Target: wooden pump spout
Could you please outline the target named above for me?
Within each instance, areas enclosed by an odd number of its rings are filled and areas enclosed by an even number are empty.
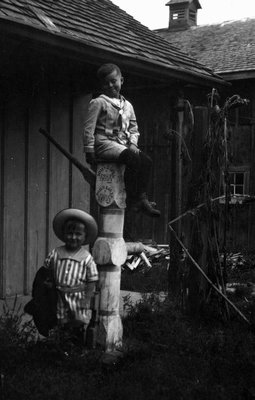
[[[93,189],[95,186],[95,172],[91,169],[85,166],[76,158],[68,151],[61,146],[47,131],[41,128],[39,130],[40,134],[41,133],[64,155],[79,169],[82,174],[84,178],[91,186]]]

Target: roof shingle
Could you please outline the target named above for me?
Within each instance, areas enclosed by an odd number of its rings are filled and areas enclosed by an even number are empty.
[[[125,57],[132,57],[147,63],[155,64],[159,69],[168,69],[170,74],[173,71],[185,72],[186,76],[192,75],[211,80],[221,80],[211,70],[198,62],[177,48],[161,38],[154,32],[137,21],[109,0],[38,0],[34,1],[30,0],[0,0],[0,19],[9,20],[13,22],[22,23],[41,31],[47,30],[53,35],[62,34],[66,39],[77,40],[93,47],[101,46],[107,51],[120,53]]]
[[[246,19],[237,21],[229,21],[219,24],[195,26],[183,31],[174,32],[167,29],[156,30],[158,34],[169,41],[171,45],[177,46],[181,50],[188,53],[192,57],[196,58],[199,62],[204,64],[211,68],[217,73],[223,73],[255,70],[255,19]]]

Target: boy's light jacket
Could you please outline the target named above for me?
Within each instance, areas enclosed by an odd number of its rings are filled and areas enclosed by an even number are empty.
[[[137,146],[139,134],[136,118],[132,104],[122,96],[120,99],[120,106],[116,105],[112,99],[104,95],[100,95],[100,96],[90,101],[86,120],[84,126],[84,150],[86,153],[90,152],[94,152],[95,138],[97,134],[105,136],[110,140],[115,141],[127,147],[131,143]]]

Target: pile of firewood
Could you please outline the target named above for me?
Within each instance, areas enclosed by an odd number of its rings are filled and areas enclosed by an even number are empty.
[[[169,245],[149,245],[143,244],[143,251],[139,254],[132,255],[128,255],[126,262],[123,266],[124,270],[125,269],[135,270],[139,265],[139,268],[148,270],[153,267],[153,265],[165,262],[169,262],[170,258],[170,252]]]

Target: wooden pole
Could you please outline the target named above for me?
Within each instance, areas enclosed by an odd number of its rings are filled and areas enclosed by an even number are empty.
[[[125,166],[113,163],[108,163],[104,162],[97,165],[96,180],[96,189],[95,196],[99,206],[99,234],[93,248],[93,257],[98,266],[99,274],[99,287],[100,295],[99,318],[99,327],[98,331],[97,342],[103,347],[106,352],[111,353],[121,348],[122,344],[122,324],[119,312],[121,265],[123,265],[127,257],[127,249],[123,236],[124,218],[126,203],[126,194],[124,184],[124,176]]]
[[[186,184],[187,186],[187,208],[191,208],[200,200],[199,195],[200,181],[201,171],[203,167],[203,149],[205,138],[207,133],[208,119],[208,111],[206,107],[194,107],[194,130],[192,134],[192,140],[190,143],[190,151],[192,159],[190,179]],[[201,293],[204,293],[204,289],[205,281],[201,277],[197,270],[193,268],[189,268],[189,272],[187,276],[185,285],[188,286],[184,293],[188,293],[188,297],[185,300],[188,312],[193,315],[197,314],[199,310],[201,299]],[[184,239],[184,243],[187,248],[189,248],[192,255],[195,259],[200,258],[203,253],[203,236],[197,224],[193,220],[189,219],[183,225],[183,229],[185,226]]]
[[[182,211],[182,154],[181,156],[182,148],[183,129],[184,115],[184,111],[182,110],[183,111],[178,111],[178,126],[179,130],[178,141],[178,154],[177,161],[178,165],[177,172],[178,170],[177,179],[178,184],[177,197],[177,209],[178,215],[181,215]],[[181,220],[179,220],[178,223],[178,233],[181,237],[181,231],[182,227],[181,224]]]

